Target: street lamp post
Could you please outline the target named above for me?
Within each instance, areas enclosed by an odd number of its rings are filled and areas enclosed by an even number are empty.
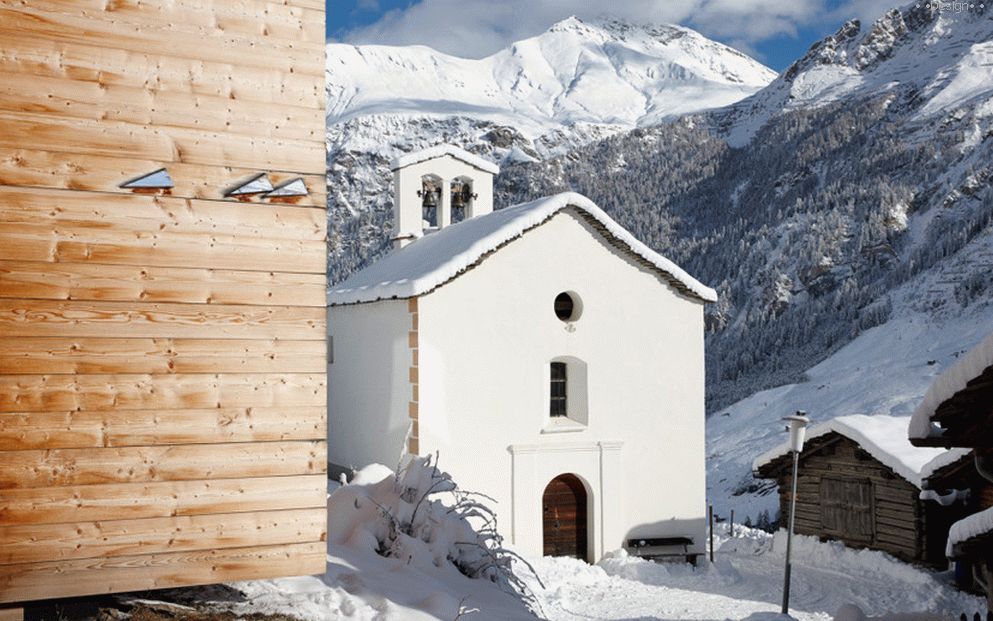
[[[790,511],[788,527],[782,608],[782,614],[788,614],[791,574],[791,547],[795,521],[795,512],[797,489],[797,477],[799,456],[803,448],[806,428],[810,421],[805,411],[797,411],[795,415],[783,418],[789,423],[790,443],[793,459],[792,490],[790,500]]]

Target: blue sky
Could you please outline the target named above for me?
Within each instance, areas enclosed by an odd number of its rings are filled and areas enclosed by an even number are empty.
[[[893,6],[903,4],[898,0],[612,0],[608,3],[600,0],[327,0],[327,33],[329,40],[400,45],[423,44],[459,56],[480,57],[498,50],[515,40],[538,34],[557,21],[573,14],[581,16],[604,13],[604,7],[610,8],[607,14],[637,22],[666,22],[682,24],[752,55],[780,72],[807,50],[812,43],[833,32],[848,18],[871,20]]]

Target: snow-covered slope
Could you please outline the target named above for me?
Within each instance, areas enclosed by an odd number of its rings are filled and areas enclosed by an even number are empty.
[[[839,416],[859,414],[909,417],[935,378],[993,331],[993,295],[964,308],[946,297],[942,288],[962,270],[969,256],[987,256],[986,270],[993,264],[993,230],[972,241],[970,252],[951,257],[892,293],[894,316],[886,323],[866,331],[824,361],[805,371],[805,381],[762,391],[726,407],[707,420],[708,462],[708,494],[718,514],[726,517],[733,508],[738,516],[756,518],[765,510],[774,518],[779,506],[774,482],[755,480],[752,475],[752,460],[789,439],[781,419],[799,409],[807,410],[815,424]]]
[[[578,123],[611,124],[630,126],[653,121],[664,116],[723,106],[750,95],[770,82],[776,74],[746,55],[683,27],[660,25],[634,25],[614,20],[585,22],[573,17],[556,24],[541,35],[518,42],[491,56],[479,60],[453,57],[422,46],[400,47],[365,45],[330,44],[327,49],[328,119],[332,124],[367,115],[405,113],[437,117],[461,115],[535,131],[549,130]]]
[[[903,9],[893,9],[866,29],[856,20],[848,21],[833,35],[821,40],[761,92],[733,106],[722,121],[729,126],[729,141],[736,146],[746,145],[760,126],[783,111],[823,106],[846,98],[871,97],[890,92],[899,105],[899,95],[911,90],[917,120],[937,119],[958,107],[976,106],[976,112],[985,117],[993,115],[993,27],[993,9],[981,5],[970,10],[939,10],[934,3],[915,3]]]

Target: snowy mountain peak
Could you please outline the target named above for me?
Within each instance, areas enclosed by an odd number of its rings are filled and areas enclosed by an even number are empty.
[[[467,59],[448,55],[423,46],[398,47],[371,45],[328,44],[328,116],[331,123],[367,115],[399,113],[437,117],[459,115],[515,126],[535,136],[578,123],[602,124],[629,127],[648,124],[669,116],[723,106],[756,92],[774,78],[776,73],[738,51],[710,40],[687,28],[665,25],[640,25],[613,19],[582,20],[574,16],[556,23],[542,34],[518,42],[484,59]]]
[[[866,29],[858,20],[848,21],[835,33],[814,44],[808,52],[761,92],[734,105],[730,112],[729,141],[736,146],[743,146],[765,122],[785,110],[820,107],[849,97],[870,98],[885,94],[903,93],[905,104],[919,109],[921,119],[965,106],[990,107],[993,94],[993,11],[980,5],[961,10],[942,10],[934,2],[890,10]]]

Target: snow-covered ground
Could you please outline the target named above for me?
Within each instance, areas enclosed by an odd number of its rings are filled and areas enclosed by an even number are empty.
[[[570,558],[530,559],[534,574],[524,561],[515,562],[516,570],[535,597],[542,616],[552,621],[609,620],[728,620],[769,621],[776,619],[827,621],[846,606],[853,606],[872,617],[894,613],[929,613],[913,619],[952,619],[962,612],[985,611],[980,599],[953,589],[948,573],[937,574],[911,566],[878,551],[857,551],[803,536],[794,539],[791,617],[779,617],[785,538],[782,532],[775,535],[739,526],[731,538],[726,524],[719,524],[715,534],[715,563],[702,559],[698,568],[685,564],[656,564],[615,551],[595,566]],[[384,512],[404,511],[397,499],[411,499],[398,484],[395,498],[389,498],[393,473],[379,466],[361,471],[356,481],[329,496],[329,514],[341,528],[330,535],[327,573],[322,576],[233,583],[230,588],[207,587],[184,591],[180,597],[162,599],[203,611],[229,611],[237,615],[279,614],[307,620],[412,621],[430,620],[510,621],[534,619],[520,599],[494,581],[467,578],[436,552],[447,549],[451,560],[450,536],[463,528],[438,510],[421,522],[436,526],[413,540],[402,538],[400,556],[381,556],[376,550],[397,533],[382,531]]]
[[[605,559],[593,567],[572,559],[544,558],[534,564],[548,588],[539,592],[547,615],[552,620],[573,621],[581,619],[655,619],[706,620],[745,619],[758,613],[778,612],[781,600],[785,539],[783,531],[774,536],[758,530],[736,528],[735,538],[729,538],[726,525],[719,525],[714,565],[702,561],[700,566],[657,564],[621,554]],[[962,593],[947,584],[948,574],[936,574],[905,564],[885,554],[870,550],[855,551],[835,543],[822,543],[811,537],[794,538],[791,614],[799,620],[829,620],[845,604],[854,604],[870,616],[892,613],[943,613],[956,616],[962,611],[985,611],[979,599]]]
[[[775,619],[781,600],[784,536],[738,527],[733,539],[722,524],[717,535],[715,564],[703,560],[697,569],[685,564],[657,564],[618,553],[594,566],[569,558],[544,558],[531,561],[544,585],[543,589],[534,578],[527,580],[538,597],[544,615],[551,621],[608,620],[744,620]],[[530,618],[520,604],[487,581],[472,581],[452,572],[412,569],[408,563],[371,554],[356,554],[352,548],[332,547],[326,576],[235,583],[234,587],[246,595],[241,602],[223,598],[213,605],[240,614],[279,613],[309,620],[416,621],[430,619],[473,621],[510,621]],[[895,613],[931,613],[914,619],[952,619],[962,612],[986,611],[980,598],[961,593],[949,585],[950,576],[921,570],[877,551],[857,551],[806,537],[795,538],[791,616],[801,621],[828,621],[844,606],[853,604],[871,617]],[[200,605],[210,602],[210,590],[205,590]]]

